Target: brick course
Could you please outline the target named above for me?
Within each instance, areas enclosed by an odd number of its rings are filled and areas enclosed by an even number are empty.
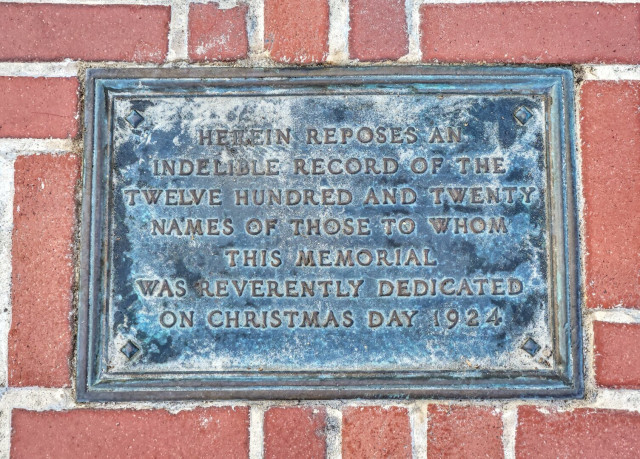
[[[12,416],[12,435],[11,458],[32,458],[43,457],[52,458],[91,457],[110,458],[133,457],[203,457],[227,459],[248,457],[248,442],[249,410],[245,407],[225,407],[221,408],[198,408],[173,414],[163,410],[98,410],[90,409],[56,412],[34,412],[16,409]]]
[[[191,4],[189,10],[189,36],[188,41],[189,57],[192,61],[201,62],[220,60],[228,61],[246,57],[248,52],[248,41],[246,29],[246,16],[248,8],[245,4],[225,10],[221,9],[215,4]]]
[[[76,78],[39,78],[17,77],[0,77],[0,138],[59,138],[76,137],[78,130],[78,82]]]
[[[395,407],[384,408],[380,407],[348,407],[343,412],[342,443],[342,459],[371,458],[375,457],[394,458],[411,458],[411,430],[409,422],[408,412],[405,408]]]
[[[584,83],[580,95],[580,131],[582,143],[582,174],[585,205],[584,214],[586,229],[586,268],[587,306],[608,308],[620,305],[633,308],[640,308],[640,228],[640,201],[636,198],[640,193],[640,156],[638,148],[640,144],[640,82],[589,81]]]
[[[351,57],[363,61],[369,61],[392,60],[400,58],[408,52],[408,39],[406,25],[405,4],[404,0],[352,0],[349,3],[350,15],[349,52]]]
[[[428,405],[428,430],[427,447],[429,458],[450,458],[471,457],[504,458],[502,440],[502,424],[501,413],[494,408],[486,407],[449,405]]]
[[[326,61],[328,53],[329,7],[327,0],[265,0],[264,13],[264,47],[276,62],[303,64],[317,63]]]
[[[11,61],[58,61],[66,58],[91,61],[124,61],[162,63],[167,55],[170,8],[162,6],[37,4],[0,3],[0,60]]]
[[[421,45],[424,61],[457,62],[554,63],[621,63],[636,64],[640,62],[640,8],[633,4],[616,5],[586,2],[509,2],[505,3],[467,4],[426,4],[421,7]]]
[[[326,454],[326,410],[322,407],[312,408],[282,407],[284,408],[273,407],[266,411],[264,421],[264,459],[297,458],[302,459],[323,458]]]
[[[594,348],[596,381],[598,385],[606,387],[633,389],[640,389],[640,346],[640,324],[624,324],[600,322],[596,321],[593,325],[594,329]]]
[[[40,155],[18,158],[15,163],[15,179],[12,287],[12,320],[9,338],[9,385],[14,386],[66,387],[70,385],[71,326],[73,271],[73,248],[75,221],[75,188],[79,179],[79,158],[74,155]]]
[[[637,458],[640,454],[640,438],[637,434],[640,429],[640,413],[611,410],[578,409],[564,412],[530,406],[523,406],[519,408],[516,438],[516,458],[570,458],[587,457],[605,459]]]

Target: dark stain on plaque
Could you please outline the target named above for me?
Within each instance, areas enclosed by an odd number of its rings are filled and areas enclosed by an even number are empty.
[[[564,69],[502,68],[406,68],[400,69],[260,70],[90,70],[88,76],[78,369],[78,400],[126,400],[208,398],[474,397],[576,397],[582,393],[579,321],[579,259],[576,221],[571,72]],[[555,350],[549,360],[538,358],[540,349]]]

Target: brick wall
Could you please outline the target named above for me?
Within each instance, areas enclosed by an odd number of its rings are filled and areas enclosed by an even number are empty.
[[[0,385],[0,453],[17,457],[249,457],[253,458],[348,457],[640,457],[640,118],[640,4],[585,2],[440,2],[416,0],[257,0],[190,3],[185,0],[133,0],[45,3],[0,3]],[[76,405],[72,388],[76,306],[74,298],[77,216],[82,150],[81,104],[86,67],[214,65],[263,66],[312,65],[366,65],[372,61],[386,65],[460,63],[569,64],[576,70],[578,146],[581,169],[583,253],[585,272],[583,311],[586,398],[567,402],[531,401],[385,401],[153,403]]]

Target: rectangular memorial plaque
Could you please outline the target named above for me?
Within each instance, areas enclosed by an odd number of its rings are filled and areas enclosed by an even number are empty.
[[[573,79],[570,70],[545,68],[394,67],[359,69],[288,70],[193,69],[185,70],[89,70],[87,85],[77,392],[79,400],[129,400],[207,398],[476,397],[568,397],[582,394],[579,319],[579,266],[573,138]]]

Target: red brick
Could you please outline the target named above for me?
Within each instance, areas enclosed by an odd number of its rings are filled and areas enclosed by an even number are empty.
[[[76,78],[37,78],[15,77],[0,77],[0,138],[47,138],[52,137],[59,138],[76,137],[78,128],[77,116],[78,110],[78,83]]]
[[[97,457],[101,458],[146,457],[171,457],[248,458],[248,439],[249,411],[247,407],[199,408],[174,414],[161,410],[94,410],[90,409],[59,412],[33,412],[14,409],[12,417],[12,433],[11,458],[32,458],[41,457],[54,458]]]
[[[624,324],[600,322],[596,321],[593,325],[594,329],[594,344],[596,379],[598,385],[606,387],[636,389],[640,389],[640,349],[638,345],[640,341],[640,324]]]
[[[280,62],[305,64],[325,61],[328,53],[329,8],[327,0],[265,0],[264,11],[264,31],[265,49],[269,51],[272,59]]]
[[[586,285],[588,306],[611,308],[619,305],[640,309],[640,214],[640,163],[640,82],[599,82],[591,81],[583,84],[580,98],[581,108],[582,168],[583,192],[585,201],[586,249]]]
[[[611,410],[578,409],[573,411],[559,412],[549,409],[542,410],[532,406],[521,406],[519,412],[516,439],[516,458],[587,458],[610,459],[636,458],[640,456],[640,413]]]
[[[640,63],[640,8],[633,4],[616,5],[599,3],[575,2],[534,2],[528,3],[510,2],[508,3],[444,5],[430,4],[421,6],[421,46],[424,61],[467,62],[563,63]]]
[[[500,458],[504,457],[502,439],[502,421],[500,412],[491,407],[444,405],[428,405],[428,435],[427,446],[429,458],[456,458],[465,457]]]
[[[92,5],[0,3],[0,60],[17,61],[55,61],[67,58],[92,61],[108,61],[163,62],[167,54],[170,8],[164,6]]]
[[[412,453],[411,446],[411,429],[407,410],[399,407],[385,408],[381,407],[350,407],[343,410],[342,445],[342,459],[379,458],[410,458]]]
[[[363,61],[395,60],[408,53],[408,40],[406,24],[405,0],[350,0],[350,16],[349,51],[351,57]]]
[[[188,42],[189,58],[193,61],[200,61],[232,60],[246,57],[248,52],[248,42],[246,20],[248,6],[242,5],[228,9],[222,9],[216,4],[191,4],[189,11],[189,35]]]
[[[326,410],[320,407],[316,408],[310,407],[306,408],[288,407],[283,408],[277,407],[266,411],[264,421],[264,458],[269,459],[292,458],[301,459],[324,458],[326,454]]]
[[[71,338],[70,315],[72,311],[73,253],[75,214],[74,189],[79,179],[79,159],[71,154],[60,156],[49,155],[20,157],[15,162],[14,222],[12,246],[12,319],[9,337],[9,385],[14,386],[30,386],[65,387],[70,385],[69,361],[71,354]]]

